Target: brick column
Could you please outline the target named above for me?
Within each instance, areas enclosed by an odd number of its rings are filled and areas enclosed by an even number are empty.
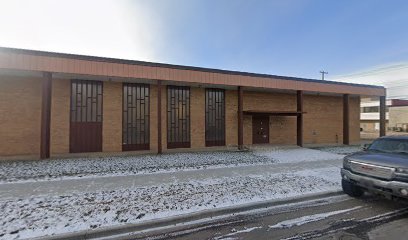
[[[343,97],[343,143],[344,145],[348,145],[350,144],[349,135],[349,115],[349,94],[344,94]]]
[[[386,96],[380,96],[380,112],[379,110],[380,118],[380,137],[385,136],[386,134]]]
[[[40,151],[40,158],[45,159],[50,157],[50,134],[51,112],[51,105],[52,83],[52,74],[48,72],[43,73],[42,86],[42,97],[41,120],[41,128]]]
[[[238,149],[241,150],[243,149],[243,89],[240,85],[238,88]]]
[[[161,97],[162,87],[161,80],[158,80],[157,85],[157,137],[158,137],[157,141],[158,154],[161,154],[162,152],[162,122]]]
[[[297,133],[297,145],[301,147],[303,146],[303,91],[298,90],[297,93]]]

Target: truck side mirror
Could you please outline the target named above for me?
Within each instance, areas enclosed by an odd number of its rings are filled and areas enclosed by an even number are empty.
[[[365,151],[369,148],[371,144],[364,144],[363,147],[364,152]]]

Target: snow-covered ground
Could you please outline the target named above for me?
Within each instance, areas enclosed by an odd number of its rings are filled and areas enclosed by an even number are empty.
[[[331,153],[347,155],[350,154],[360,151],[362,151],[362,146],[356,145],[352,145],[354,146],[341,146],[323,147],[319,147],[314,149],[318,150]]]
[[[210,209],[265,200],[293,197],[297,195],[335,190],[339,188],[338,168],[321,169],[325,176],[320,177],[312,176],[304,176],[305,172],[286,173],[260,176],[249,176],[236,178],[218,179],[211,179],[204,181],[176,182],[143,188],[118,189],[107,192],[93,192],[60,196],[35,197],[27,199],[17,199],[0,202],[1,216],[0,234],[6,239],[11,238],[25,238],[49,234],[76,231],[120,224],[139,222],[145,220],[177,215],[206,209]]]
[[[119,174],[139,174],[173,170],[171,181],[155,185],[137,186],[130,186],[101,191],[96,189],[78,193],[42,195],[23,198],[0,198],[0,239],[17,239],[48,235],[144,221],[204,210],[268,200],[299,196],[305,194],[340,190],[340,180],[339,169],[343,155],[308,149],[295,148],[293,149],[272,149],[269,154],[265,149],[252,152],[232,152],[171,154],[160,156],[95,159],[80,159],[70,160],[35,162],[31,170],[29,163],[14,163],[0,164],[0,171],[4,185],[23,179],[62,179],[66,176],[95,176],[93,181],[98,181],[100,175]],[[281,172],[270,173],[266,171],[248,174],[237,174],[231,177],[213,176],[196,180],[181,181],[177,176],[177,170],[190,171],[197,169],[225,168],[234,171],[242,171],[243,166],[271,164],[277,169],[282,168]],[[333,163],[322,167],[294,171],[287,167],[289,162],[299,165],[309,166],[311,162],[324,160]]]
[[[273,159],[257,156],[250,152],[242,152],[226,151],[224,152],[179,153],[170,154],[117,157],[98,157],[90,158],[60,159],[33,161],[17,161],[0,163],[0,182],[13,182],[39,180],[47,180],[69,178],[75,178],[105,176],[129,175],[140,174],[164,172],[175,172],[181,170],[187,170],[224,167],[229,166],[241,166],[259,164],[265,164],[274,163]]]
[[[96,157],[90,158],[60,159],[33,161],[17,161],[0,163],[0,182],[13,182],[47,180],[57,179],[105,176],[130,175],[163,172],[175,172],[181,170],[187,170],[213,168],[231,166],[241,166],[259,164],[265,164],[274,163],[273,159],[257,156],[250,152],[242,152],[226,151],[224,152],[179,153],[158,155],[148,155],[117,157]]]
[[[299,148],[288,149],[282,148],[276,148],[272,151],[266,148],[267,149],[258,149],[254,151],[254,154],[261,157],[265,157],[269,159],[274,159],[278,163],[310,162],[313,161],[326,160],[328,161],[333,160],[337,160],[342,157],[338,154],[327,151],[313,150],[315,149]]]

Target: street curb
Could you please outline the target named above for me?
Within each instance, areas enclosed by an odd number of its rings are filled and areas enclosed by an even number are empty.
[[[149,230],[149,229],[170,226],[176,227],[177,224],[195,221],[196,220],[208,218],[213,218],[219,216],[249,211],[257,209],[267,208],[282,205],[300,202],[322,198],[343,195],[342,191],[329,191],[317,194],[307,194],[301,197],[294,197],[276,200],[270,200],[252,203],[244,204],[228,207],[208,210],[204,210],[192,213],[179,215],[174,216],[157,220],[150,220],[140,223],[129,224],[106,227],[96,229],[60,234],[51,236],[39,237],[33,239],[35,240],[82,240],[93,239],[112,236]],[[171,228],[165,231],[170,233]],[[183,227],[189,227],[187,225]]]

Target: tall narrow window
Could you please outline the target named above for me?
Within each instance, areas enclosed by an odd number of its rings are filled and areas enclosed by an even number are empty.
[[[124,83],[123,86],[123,142],[122,149],[123,151],[140,150],[145,150],[149,149],[149,138],[150,134],[149,121],[149,85],[142,84],[128,83]]]
[[[167,148],[190,148],[190,87],[172,86],[168,86],[167,91]]]
[[[205,134],[206,146],[225,146],[225,91],[222,89],[206,89],[205,108],[205,127],[206,125]]]

